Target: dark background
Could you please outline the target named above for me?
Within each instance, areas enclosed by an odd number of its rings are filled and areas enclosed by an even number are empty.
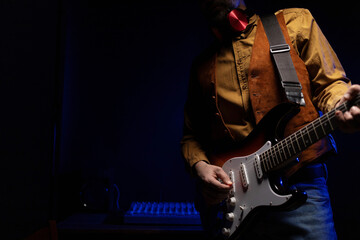
[[[0,236],[10,239],[22,238],[47,225],[50,219],[61,221],[75,212],[95,210],[106,211],[126,210],[132,201],[194,201],[193,181],[185,171],[179,145],[182,133],[183,107],[186,96],[189,69],[193,58],[212,42],[212,38],[194,0],[152,1],[131,1],[9,0],[0,0],[0,109],[1,113],[0,138],[1,183],[0,194]],[[348,135],[336,132],[335,136],[339,151],[337,158],[328,162],[330,177],[328,181],[336,226],[340,239],[355,239],[358,235],[360,223],[359,191],[357,184],[359,162],[357,141],[359,134]],[[342,62],[348,76],[355,83],[359,83],[357,34],[359,21],[354,1],[342,1],[340,6],[328,1],[279,1],[266,1],[265,10],[297,6],[309,8]],[[120,193],[119,206],[104,199],[114,199],[117,187]],[[87,208],[82,207],[83,202],[90,203]],[[104,186],[111,191],[101,192]]]

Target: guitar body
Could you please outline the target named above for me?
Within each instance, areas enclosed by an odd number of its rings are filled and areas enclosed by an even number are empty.
[[[224,214],[222,234],[230,239],[238,238],[248,225],[259,212],[269,210],[286,210],[300,206],[307,198],[306,193],[294,191],[286,194],[278,192],[272,180],[272,177],[262,171],[259,162],[259,155],[269,150],[279,137],[281,137],[286,124],[289,118],[295,114],[296,110],[292,104],[281,104],[269,112],[245,140],[242,145],[224,153],[216,155],[211,158],[211,163],[220,166],[229,176],[233,183],[233,188],[226,202],[226,211]]]
[[[289,194],[282,195],[275,189],[276,183],[272,183],[269,177],[265,175],[261,178],[257,178],[255,163],[257,157],[262,153],[271,148],[271,142],[269,141],[256,152],[248,156],[232,158],[225,162],[222,168],[229,176],[233,183],[233,188],[226,202],[226,209],[222,232],[225,236],[232,235],[233,237],[238,236],[244,231],[258,213],[268,210],[289,210],[297,207],[306,201],[306,193],[296,191],[296,190]]]
[[[240,145],[236,146],[226,147],[223,152],[218,152],[210,157],[210,162],[215,165],[222,167],[225,172],[229,175],[233,183],[233,188],[226,201],[222,230],[223,235],[229,239],[238,239],[251,221],[260,212],[267,210],[288,210],[299,206],[306,201],[307,197],[306,193],[294,190],[290,193],[285,189],[281,189],[280,185],[274,182],[280,176],[279,171],[293,162],[300,153],[333,131],[338,127],[336,119],[335,112],[339,110],[343,112],[348,111],[353,105],[360,106],[360,94],[350,101],[344,103],[308,124],[299,130],[282,139],[285,127],[288,122],[300,109],[289,103],[283,103],[270,110],[251,133]]]

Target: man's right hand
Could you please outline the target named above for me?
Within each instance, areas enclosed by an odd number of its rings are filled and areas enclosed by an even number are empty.
[[[232,187],[232,183],[228,175],[224,172],[222,168],[214,165],[211,165],[203,161],[199,161],[194,167],[195,171],[201,182],[201,190],[207,204],[212,205],[217,204],[224,200],[228,195]]]

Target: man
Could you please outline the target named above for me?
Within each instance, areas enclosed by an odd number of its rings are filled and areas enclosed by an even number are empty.
[[[267,81],[279,81],[275,74],[269,51],[265,46],[266,36],[259,16],[247,9],[244,0],[199,0],[200,4],[213,32],[217,39],[216,43],[195,60],[192,69],[185,112],[184,133],[182,141],[182,152],[189,170],[199,181],[199,190],[204,202],[198,207],[204,210],[202,219],[207,219],[216,214],[210,209],[217,209],[218,204],[227,198],[232,187],[232,183],[229,177],[220,166],[213,165],[210,158],[213,153],[242,142],[266,114],[272,103],[283,90],[275,90],[267,85]],[[285,135],[290,134],[318,117],[318,109],[325,113],[347,101],[354,99],[360,92],[360,85],[351,85],[337,57],[308,10],[304,9],[285,9],[275,13],[287,30],[285,37],[290,42],[292,58],[301,83],[306,105],[288,124]],[[311,146],[299,156],[299,163],[287,170],[286,174],[291,184],[290,188],[295,187],[308,193],[308,200],[296,210],[264,213],[257,217],[241,239],[336,239],[330,204],[326,184],[326,170],[324,161],[332,146],[326,138]],[[354,106],[347,112],[335,111],[338,127],[345,132],[354,132],[360,130],[360,109]],[[229,12],[237,8],[247,19],[242,21],[243,29],[230,25]],[[204,229],[213,231],[214,229],[203,221]],[[255,104],[263,100],[264,108]],[[325,175],[313,170],[324,169]]]

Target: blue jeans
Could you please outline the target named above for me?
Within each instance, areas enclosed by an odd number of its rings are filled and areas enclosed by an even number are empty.
[[[246,235],[241,238],[242,240],[251,239],[275,239],[298,240],[302,240],[306,239],[313,240],[333,240],[337,239],[336,233],[334,227],[333,216],[327,187],[325,178],[321,177],[305,182],[294,184],[294,187],[307,193],[308,197],[307,201],[297,209],[291,211],[277,212],[267,212],[258,216],[246,233]]]
[[[326,180],[323,176],[309,181],[296,183],[292,186],[307,193],[308,197],[305,203],[295,210],[278,212],[270,211],[259,213],[244,234],[238,239],[245,240],[269,240],[273,239],[279,240],[283,239],[288,240],[302,240],[306,239],[311,240],[336,240],[337,238],[334,226],[333,217]],[[213,236],[217,234],[215,224],[211,223],[209,225],[205,224],[204,229],[208,231],[208,234]],[[215,206],[212,212],[202,216],[202,220],[212,218],[218,209]],[[213,239],[222,239],[221,237]]]

